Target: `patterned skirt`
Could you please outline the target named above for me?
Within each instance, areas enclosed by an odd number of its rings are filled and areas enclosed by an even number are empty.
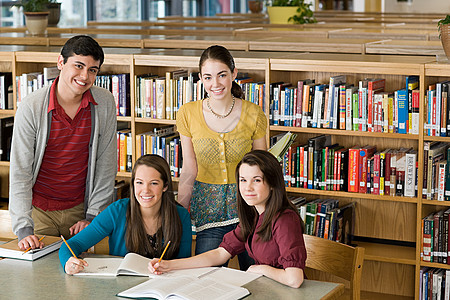
[[[236,184],[211,184],[195,181],[192,194],[190,208],[191,216],[195,224],[197,232],[210,228],[234,224],[239,222],[237,214],[236,195]]]

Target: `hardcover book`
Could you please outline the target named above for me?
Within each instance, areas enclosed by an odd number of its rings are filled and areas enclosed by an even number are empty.
[[[41,249],[37,249],[31,250],[27,252],[20,250],[18,246],[18,240],[16,239],[10,241],[4,244],[0,244],[0,257],[19,259],[24,260],[33,261],[41,257],[46,255],[59,249],[62,243],[62,239],[60,237],[46,236],[41,240],[44,244],[44,247]],[[39,239],[43,236],[38,235]]]

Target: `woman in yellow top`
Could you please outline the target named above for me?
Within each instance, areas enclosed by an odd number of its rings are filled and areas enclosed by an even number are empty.
[[[234,81],[237,75],[237,70],[232,56],[226,48],[216,45],[208,48],[202,53],[199,64],[200,78],[209,97],[199,101],[189,102],[181,107],[177,115],[177,128],[181,137],[183,163],[178,192],[178,201],[186,208],[190,207],[191,217],[195,222],[197,234],[195,254],[199,254],[218,247],[224,235],[235,228],[238,222],[236,202],[236,181],[234,176],[236,166],[246,153],[254,149],[267,150],[266,139],[267,118],[259,106],[243,99],[245,95],[239,85]],[[243,270],[249,264],[240,259],[240,265]]]

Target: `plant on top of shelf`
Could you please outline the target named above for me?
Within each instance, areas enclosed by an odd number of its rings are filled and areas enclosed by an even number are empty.
[[[448,59],[450,60],[450,32],[449,28],[450,24],[450,15],[446,15],[446,17],[438,21],[437,26],[438,26],[439,36],[440,39],[445,53]]]
[[[55,0],[24,0],[17,4],[17,6],[22,6],[25,13],[26,12],[43,12],[48,11],[47,5],[50,3],[54,3],[57,1]]]
[[[29,33],[32,35],[37,35],[44,34],[46,30],[48,23],[48,18],[49,12],[48,5],[52,3],[56,2],[56,0],[23,0],[15,6],[22,6],[24,11],[25,19],[25,23]]]
[[[316,23],[318,21],[314,17],[314,13],[311,9],[312,3],[307,3],[303,0],[273,0],[269,2],[269,6],[272,11],[274,7],[288,7],[297,8],[295,14],[287,19],[287,23],[291,22],[295,24]],[[270,17],[270,11],[269,14]]]

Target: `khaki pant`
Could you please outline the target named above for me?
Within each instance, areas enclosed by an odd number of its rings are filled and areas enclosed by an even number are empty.
[[[33,206],[32,213],[32,218],[34,222],[34,230],[35,234],[57,236],[63,235],[66,239],[70,238],[69,228],[79,221],[85,219],[84,212],[84,203],[82,203],[70,209],[63,210],[51,211],[45,211],[37,207]]]

